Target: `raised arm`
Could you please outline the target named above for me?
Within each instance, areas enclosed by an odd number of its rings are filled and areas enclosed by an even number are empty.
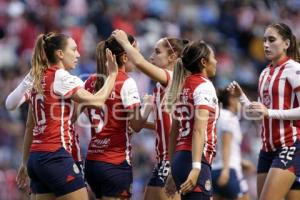
[[[147,61],[137,49],[132,46],[128,40],[127,35],[124,31],[120,30],[115,30],[112,34],[116,39],[122,46],[126,52],[131,62],[144,73],[148,75],[152,79],[160,83],[165,86],[166,86],[168,82],[168,78],[166,72],[162,69],[154,65]]]
[[[110,73],[103,86],[96,94],[92,94],[86,90],[82,88],[81,88],[70,97],[75,101],[80,104],[82,104],[85,106],[91,106],[100,107],[104,105],[107,99],[111,93],[113,89],[117,75],[118,71],[118,66],[116,61],[116,57],[113,55],[109,49],[106,49],[106,53],[108,69],[110,70]]]

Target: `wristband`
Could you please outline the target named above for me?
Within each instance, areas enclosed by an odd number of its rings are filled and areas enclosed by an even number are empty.
[[[197,169],[201,170],[201,162],[194,162],[193,161],[192,166],[193,169]]]

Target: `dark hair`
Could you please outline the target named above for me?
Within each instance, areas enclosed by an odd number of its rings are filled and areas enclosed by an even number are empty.
[[[126,53],[124,49],[117,41],[113,36],[111,36],[104,41],[99,42],[96,49],[96,53],[97,71],[97,78],[95,86],[95,91],[98,91],[103,85],[105,81],[105,79],[108,75],[108,71],[106,65],[106,48],[110,49],[112,53],[116,56],[116,60],[119,67],[123,65],[124,64],[121,59],[121,56],[125,53]],[[132,44],[136,41],[132,35],[127,34],[129,42]]]
[[[177,62],[177,64],[182,64],[184,68],[185,68],[193,74],[193,73],[197,73],[202,72],[203,68],[203,67],[200,61],[203,58],[208,60],[209,59],[210,51],[209,46],[203,41],[199,41],[201,40],[197,41],[194,41],[190,43],[184,48],[181,58],[182,62]]]
[[[168,49],[167,50],[169,55],[173,53],[177,54],[178,58],[181,55],[182,51],[184,48],[189,42],[189,41],[185,39],[171,38],[165,37],[167,38],[164,38],[163,42],[163,46]]]
[[[274,23],[270,25],[269,24],[268,28],[270,27],[276,29],[278,33],[282,38],[284,40],[290,40],[290,45],[287,50],[287,56],[291,57],[293,59],[298,62],[300,62],[300,54],[299,52],[297,40],[295,36],[292,32],[292,31],[289,26],[283,23]]]
[[[69,36],[63,34],[50,32],[51,33],[44,34],[40,34],[37,39],[33,52],[33,54],[31,62],[32,68],[32,72],[31,72],[34,79],[33,86],[34,89],[39,93],[43,93],[42,89],[41,80],[43,72],[48,68],[49,64],[55,64],[59,61],[55,55],[55,51],[58,50],[64,50],[67,44],[67,40]]]
[[[232,96],[228,90],[224,89],[218,89],[217,92],[219,102],[222,103],[222,104],[225,109],[228,108],[229,104],[229,100],[231,96],[232,98]]]

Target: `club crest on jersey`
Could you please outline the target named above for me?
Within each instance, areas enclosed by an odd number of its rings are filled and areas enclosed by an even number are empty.
[[[205,189],[208,191],[210,191],[212,187],[211,184],[211,182],[208,178],[205,182]]]
[[[271,102],[271,99],[269,95],[268,94],[264,94],[263,97],[262,102],[265,106],[269,107]]]

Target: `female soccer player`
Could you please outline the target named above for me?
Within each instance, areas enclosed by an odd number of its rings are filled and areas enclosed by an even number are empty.
[[[236,200],[245,200],[249,199],[248,192],[248,186],[246,181],[243,176],[242,171],[242,163],[241,149],[240,147],[242,139],[242,133],[240,127],[239,119],[237,115],[240,110],[240,103],[238,98],[230,94],[230,92],[226,90],[219,90],[218,94],[218,98],[222,107],[220,110],[220,115],[217,122],[217,137],[218,141],[217,146],[218,152],[214,161],[212,165],[212,177],[214,192],[214,199],[217,200],[229,199]]]
[[[184,80],[182,89],[177,102],[175,98],[175,106],[172,127],[170,137],[169,155],[171,162],[172,175],[177,188],[181,195],[182,200],[190,199],[195,199],[209,200],[212,195],[211,164],[215,155],[216,137],[215,126],[219,111],[218,102],[214,86],[209,78],[214,76],[216,72],[216,66],[217,62],[214,55],[214,51],[204,41],[192,41],[183,51],[182,56],[177,63],[176,70],[185,70],[192,74],[184,78],[185,72],[179,73],[183,76],[173,79],[172,84],[177,84]],[[170,95],[177,98],[176,86],[171,88]],[[168,184],[170,179],[168,177]]]
[[[88,198],[84,180],[70,154],[72,138],[71,138],[70,127],[74,101],[82,104],[96,106],[103,106],[105,101],[108,97],[112,90],[112,86],[116,78],[117,70],[117,65],[114,58],[109,50],[107,50],[108,64],[111,68],[111,72],[102,90],[94,95],[83,89],[82,90],[83,83],[78,77],[70,75],[67,71],[74,68],[80,56],[75,42],[72,38],[63,34],[52,33],[42,34],[38,37],[34,50],[32,60],[32,66],[33,88],[31,92],[30,101],[34,124],[32,141],[27,167],[28,174],[31,180],[31,186],[32,198],[39,199],[56,199],[60,200],[75,199],[82,199],[87,200]]]
[[[176,59],[180,56],[183,48],[189,41],[173,38],[162,38],[156,43],[154,51],[151,56],[149,62],[134,48],[130,44],[124,31],[120,30],[115,30],[112,34],[125,50],[129,58],[137,68],[150,77],[152,80],[157,81],[154,91],[155,115],[156,144],[157,163],[145,192],[145,200],[153,200],[151,199],[166,200],[168,198],[164,190],[165,181],[169,173],[170,167],[168,155],[168,142],[171,125],[171,117],[169,113],[165,111],[165,105],[163,105],[163,101],[167,88],[171,82],[173,74],[173,70]]]
[[[33,79],[30,71],[22,81],[8,96],[6,100],[6,104],[5,105],[7,110],[13,110],[17,108],[30,99],[31,91],[32,89]],[[24,138],[23,156],[21,164],[19,168],[17,177],[16,178],[17,184],[19,188],[23,188],[27,187],[27,181],[28,177],[27,172],[27,164],[29,153],[30,146],[32,141],[33,122],[31,118],[32,118],[31,112],[29,110],[26,125],[27,123]],[[74,129],[74,124],[72,119],[72,123],[70,125],[70,133],[72,137],[72,143],[70,152],[76,164],[79,169],[81,174],[83,175],[83,162],[80,148],[79,143],[79,137],[78,133]]]
[[[254,102],[250,103],[248,99],[236,82],[231,83],[228,89],[234,94],[241,97],[241,101],[249,107],[250,112],[257,113],[261,113],[263,116],[261,137],[262,139],[262,147],[259,157],[257,173],[257,191],[260,200],[282,200],[285,196],[290,200],[300,199],[299,185],[300,169],[300,140],[300,110],[299,106],[300,96],[300,63],[299,65],[300,58],[296,39],[290,28],[286,24],[280,23],[274,23],[267,27],[264,34],[264,49],[266,57],[271,63],[261,72],[258,85],[259,102]]]
[[[127,55],[122,46],[118,43],[114,37],[110,36],[109,38],[98,44],[96,53],[97,57],[97,74],[89,77],[85,84],[85,88],[92,93],[96,92],[102,87],[103,83],[102,75],[106,76],[109,69],[106,65],[107,59],[103,56],[105,53],[105,49],[110,49],[116,56],[116,62],[118,63],[119,69],[113,91],[105,103],[105,107],[88,107],[88,116],[92,125],[92,135],[88,150],[85,166],[85,173],[87,181],[95,194],[97,199],[107,200],[122,199],[130,199],[131,195],[132,173],[130,150],[131,152],[129,125],[136,133],[142,128],[151,110],[151,105],[145,108],[144,117],[140,112],[140,99],[135,81],[126,74],[125,69],[129,63]],[[125,35],[133,45],[135,42],[134,37]]]

